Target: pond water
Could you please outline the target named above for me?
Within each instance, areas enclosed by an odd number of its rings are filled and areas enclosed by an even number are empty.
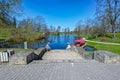
[[[47,39],[44,39],[40,41],[32,43],[28,43],[28,48],[36,49],[40,48],[44,48],[49,41],[50,44],[49,45],[52,50],[55,49],[66,49],[67,45],[68,42],[71,46],[72,45],[74,44],[74,40],[78,39],[81,37],[76,37],[73,35],[62,35],[58,36],[52,35],[53,36],[48,36]],[[18,46],[14,45],[11,45],[8,47],[13,48],[24,48],[24,45],[16,45]],[[93,51],[94,49],[88,46],[85,48],[85,49],[89,51]]]

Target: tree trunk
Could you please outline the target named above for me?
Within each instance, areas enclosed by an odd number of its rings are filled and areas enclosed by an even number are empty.
[[[115,39],[116,35],[115,37],[115,29],[112,34],[112,39]]]
[[[98,38],[98,34],[96,34],[96,40]]]
[[[112,39],[115,39],[116,38],[115,33],[115,25],[113,25],[112,28]]]

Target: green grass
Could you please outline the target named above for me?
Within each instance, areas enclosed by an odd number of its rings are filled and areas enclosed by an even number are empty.
[[[103,50],[112,52],[120,55],[120,46],[118,45],[105,44],[101,44],[97,43],[87,42],[87,44],[94,47],[98,50]],[[89,38],[89,40],[96,41],[105,42],[116,43],[120,44],[120,33],[116,33],[116,37],[113,41],[112,37],[112,33],[108,33],[104,36],[100,36],[97,38],[93,37]]]
[[[90,40],[103,42],[107,42],[116,43],[120,43],[120,39],[114,39],[114,40],[108,37],[104,36],[103,37],[99,37],[96,39],[97,38],[91,39]]]
[[[116,45],[112,45],[108,44],[110,45],[106,44],[101,44],[89,42],[87,42],[87,45],[95,47],[97,50],[103,50],[113,52],[113,53],[118,54],[120,55],[120,46]]]
[[[12,49],[16,52],[15,53],[23,52],[30,51],[35,51],[32,49],[26,49],[14,48],[0,48],[0,51],[4,51]]]
[[[120,33],[116,33],[116,38],[114,39],[112,39],[112,33],[106,33],[106,35],[102,36],[100,36],[97,38],[94,36],[88,38],[88,40],[98,41],[105,42],[118,43],[120,43]]]
[[[116,39],[120,39],[120,33],[116,33]],[[106,36],[110,37],[111,39],[112,37],[112,33],[107,33]]]

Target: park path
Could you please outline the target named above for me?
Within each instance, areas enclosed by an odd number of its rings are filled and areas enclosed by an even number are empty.
[[[79,54],[74,52],[62,50],[53,50],[50,52],[51,51],[46,52],[44,56],[43,55],[43,60],[35,60],[30,63],[26,65],[20,65],[2,64],[0,66],[0,80],[120,80],[120,63],[113,64],[109,64],[101,63],[97,61],[93,60],[86,60],[82,58]]]
[[[5,65],[0,65],[0,80],[120,80],[120,75],[119,77],[120,69],[120,63],[114,64],[106,64],[100,63],[96,61],[92,60],[82,60],[79,62],[58,62],[60,63],[53,62],[49,62],[49,60],[37,60],[39,61],[34,61],[27,65],[11,65],[3,64]]]
[[[104,44],[116,45],[120,45],[119,43],[114,43],[104,42],[94,41],[90,40],[86,40],[87,42],[91,42],[95,43]]]

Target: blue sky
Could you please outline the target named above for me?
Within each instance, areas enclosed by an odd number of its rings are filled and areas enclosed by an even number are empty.
[[[95,9],[95,0],[23,0],[23,4],[22,4],[24,8],[24,13],[21,17],[17,18],[20,20],[28,17],[34,18],[36,16],[41,16],[46,19],[45,20],[48,26],[52,25],[56,27],[58,26],[65,27],[70,27],[72,30],[76,25],[76,24],[79,20],[83,20],[83,21],[88,18],[92,18],[94,17]]]

